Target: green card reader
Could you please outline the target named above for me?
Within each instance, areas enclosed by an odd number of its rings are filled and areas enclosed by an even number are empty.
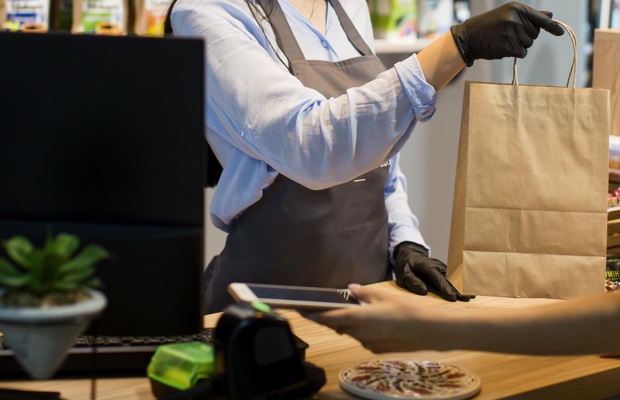
[[[287,321],[264,303],[255,302],[234,304],[226,308],[217,323],[211,344],[197,342],[162,345],[155,353],[147,370],[154,396],[161,400],[184,399],[277,399],[281,400],[306,398],[319,390],[326,382],[324,370],[304,361]]]

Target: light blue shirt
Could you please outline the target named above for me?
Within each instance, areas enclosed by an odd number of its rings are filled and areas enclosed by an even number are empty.
[[[436,92],[426,81],[414,54],[363,86],[349,89],[345,95],[328,99],[315,90],[306,87],[288,71],[285,57],[278,48],[271,27],[264,21],[260,27],[252,13],[263,16],[262,8],[253,2],[252,12],[244,0],[178,0],[173,9],[171,23],[176,36],[199,36],[205,38],[206,124],[208,141],[224,169],[209,209],[213,223],[222,230],[229,231],[246,208],[258,201],[277,175],[281,174],[313,190],[320,190],[349,181],[392,160],[384,191],[390,232],[390,251],[401,241],[411,241],[427,246],[418,228],[418,220],[408,207],[406,180],[399,167],[399,151],[412,132],[416,122],[429,120],[435,112]],[[300,12],[286,0],[279,1],[306,59],[337,61],[359,56],[347,38],[332,7],[328,8],[326,35],[317,31]],[[373,49],[374,41],[366,0],[339,0],[366,43]]]

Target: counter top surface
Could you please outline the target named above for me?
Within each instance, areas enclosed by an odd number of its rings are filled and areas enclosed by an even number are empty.
[[[326,370],[327,382],[315,398],[320,399],[357,399],[339,388],[338,373],[345,367],[363,361],[382,358],[403,358],[436,361],[454,365],[478,375],[481,380],[481,390],[475,398],[480,399],[515,398],[534,399],[560,399],[607,398],[620,393],[620,358],[602,358],[597,355],[575,356],[528,356],[468,351],[451,351],[447,352],[425,351],[406,353],[389,353],[378,355],[366,350],[355,340],[345,335],[339,335],[330,329],[308,320],[291,310],[278,310],[290,323],[292,331],[310,345],[306,351],[306,360]],[[99,400],[126,399],[153,399],[148,380],[144,377],[99,378],[94,383],[87,379],[55,379],[47,381],[9,381],[0,379],[0,388],[9,388],[60,392],[65,400],[83,400],[94,398]],[[497,307],[516,308],[557,301],[549,299],[520,299],[479,296],[468,303],[450,303],[431,295],[425,296],[412,295],[412,299],[436,308],[493,308]],[[205,317],[205,326],[215,326],[220,315],[215,314]],[[400,290],[392,282],[378,284]],[[96,396],[91,396],[94,389]]]

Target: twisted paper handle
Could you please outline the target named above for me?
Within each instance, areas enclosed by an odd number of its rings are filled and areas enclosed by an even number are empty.
[[[566,87],[569,87],[571,78],[572,75],[572,86],[574,89],[576,85],[577,65],[577,41],[576,36],[573,30],[566,24],[558,20],[552,20],[561,25],[568,33],[571,39],[573,46],[573,61],[569,73],[566,85]],[[517,58],[514,58],[513,67],[513,76],[512,85],[518,85],[517,62]]]

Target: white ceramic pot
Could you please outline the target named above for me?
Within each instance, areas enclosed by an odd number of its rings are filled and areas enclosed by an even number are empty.
[[[75,304],[52,307],[0,307],[0,331],[4,336],[4,341],[14,353],[17,360],[32,379],[50,379],[64,360],[70,347],[74,345],[77,338],[86,330],[93,318],[99,315],[105,308],[107,300],[104,294],[96,290],[88,289],[88,299]]]

